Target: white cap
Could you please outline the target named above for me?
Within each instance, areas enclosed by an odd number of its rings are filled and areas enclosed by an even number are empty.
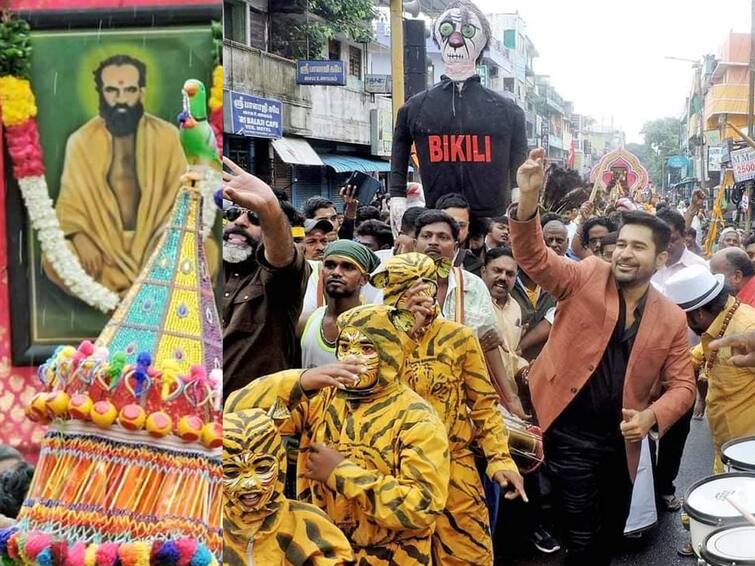
[[[688,312],[695,310],[707,304],[719,295],[724,287],[724,275],[720,274],[713,275],[706,266],[696,265],[685,268],[668,279],[665,285],[666,296],[678,305],[683,311]]]

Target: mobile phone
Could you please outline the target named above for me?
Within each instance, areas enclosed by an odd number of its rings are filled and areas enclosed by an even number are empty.
[[[360,171],[354,171],[345,184],[346,185],[357,186],[354,196],[360,205],[367,205],[371,203],[375,195],[379,190],[381,185],[379,181]]]

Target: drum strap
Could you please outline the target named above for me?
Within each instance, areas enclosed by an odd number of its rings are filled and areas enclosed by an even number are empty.
[[[453,267],[454,275],[456,281],[455,296],[455,306],[454,321],[460,324],[465,324],[464,307],[464,284],[463,273],[459,267]]]

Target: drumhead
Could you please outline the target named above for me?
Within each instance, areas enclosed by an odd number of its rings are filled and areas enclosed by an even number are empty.
[[[727,442],[722,446],[721,457],[722,462],[742,470],[755,472],[755,436],[735,439]]]
[[[693,519],[707,525],[718,526],[734,522],[741,522],[743,519],[739,513],[725,498],[730,497],[751,513],[755,513],[755,473],[743,472],[734,472],[707,477],[693,484],[687,491],[683,504],[685,512]]]
[[[709,563],[715,566],[733,565],[738,566],[755,566],[755,526],[748,525],[731,526],[718,529],[709,534],[706,538],[700,550],[701,557]]]

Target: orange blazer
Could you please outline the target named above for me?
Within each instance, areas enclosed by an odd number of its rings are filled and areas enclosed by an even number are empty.
[[[609,263],[595,257],[576,262],[559,256],[545,246],[538,213],[531,221],[509,221],[514,256],[518,264],[536,283],[558,299],[557,315],[547,343],[530,368],[529,385],[534,407],[542,429],[546,430],[568,405],[585,384],[600,362],[619,317],[619,291]],[[694,405],[696,389],[685,316],[682,310],[666,298],[651,285],[638,331],[627,366],[623,395],[623,408],[638,410],[650,409],[656,414],[658,432],[662,434]],[[626,449],[630,475],[634,479],[639,461],[641,442],[626,442]]]

